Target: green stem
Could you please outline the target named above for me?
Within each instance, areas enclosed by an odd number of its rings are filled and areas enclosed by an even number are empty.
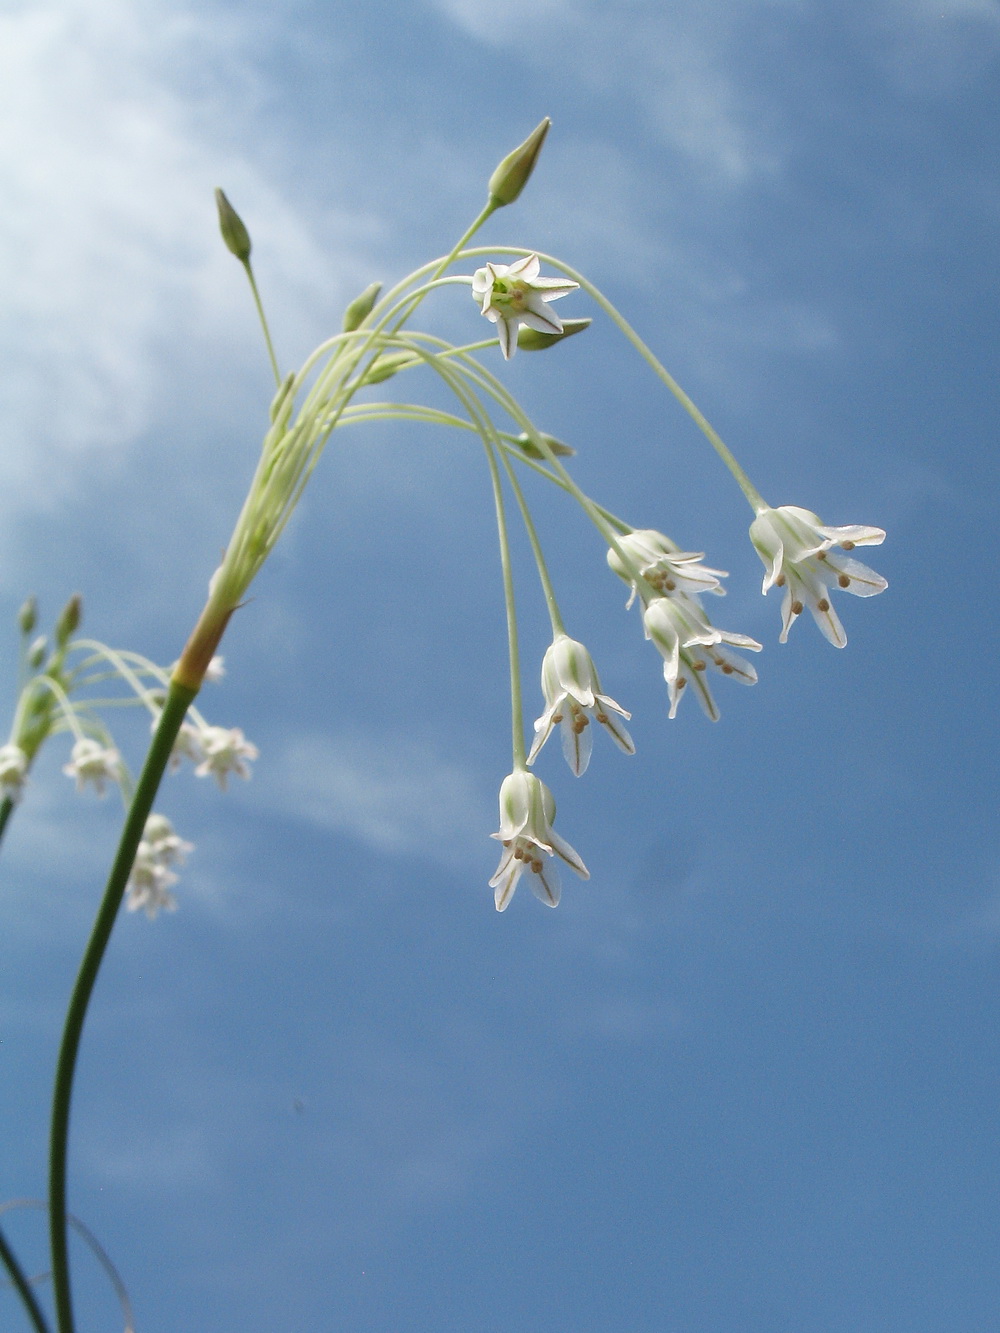
[[[565,634],[565,629],[554,590],[532,516],[520,484],[505,450],[501,455],[501,460],[518,504],[535,560],[547,607],[554,636]]]
[[[0,841],[3,838],[7,824],[12,814],[16,804],[10,796],[4,798],[0,806]]]
[[[251,290],[264,336],[272,371],[279,389],[282,381],[266,317],[256,283],[249,260],[248,258],[243,264]]]
[[[36,1333],[49,1333],[49,1326],[33,1292],[29,1280],[21,1267],[2,1230],[0,1230],[0,1258],[10,1274],[11,1280],[20,1297]]]
[[[104,894],[81,964],[68,1008],[54,1082],[49,1145],[49,1214],[53,1288],[59,1333],[74,1333],[67,1241],[66,1178],[71,1097],[77,1055],[89,1002],[133,865],[136,851],[177,735],[197,690],[172,683],[130,807]]]

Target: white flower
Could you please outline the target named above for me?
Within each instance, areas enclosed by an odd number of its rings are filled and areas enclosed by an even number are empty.
[[[172,772],[176,771],[181,765],[184,759],[189,759],[198,765],[204,758],[201,743],[201,731],[193,723],[183,722],[173,743],[169,760],[169,767]],[[152,730],[154,733],[159,723],[158,715],[152,722]]]
[[[704,677],[709,664],[724,674],[749,685],[756,683],[756,671],[750,663],[723,645],[732,645],[759,652],[762,645],[747,636],[719,630],[710,624],[699,603],[690,598],[679,596],[653,598],[642,613],[646,637],[652,640],[664,658],[664,676],[668,686],[670,702],[670,719],[675,716],[681,694],[688,683],[692,683],[704,710],[711,720],[718,720],[719,713]]]
[[[225,677],[226,673],[223,655],[215,655],[211,659],[205,672],[204,679],[206,683],[218,683]]]
[[[213,775],[221,788],[225,791],[227,778],[230,773],[234,773],[247,780],[251,774],[245,760],[255,760],[259,753],[258,748],[246,740],[241,729],[237,728],[228,729],[215,726],[203,726],[198,733],[198,741],[203,758],[195,771],[198,777]]]
[[[557,723],[561,725],[564,756],[575,775],[582,775],[588,766],[592,749],[591,717],[604,726],[621,749],[630,754],[636,752],[631,738],[614,714],[627,719],[631,716],[612,699],[602,693],[596,668],[585,646],[563,634],[559,634],[544,654],[541,677],[546,711],[534,724],[535,740],[526,763],[532,764]]]
[[[529,255],[510,265],[489,263],[474,273],[472,281],[472,295],[480,306],[484,316],[496,324],[499,342],[504,358],[509,359],[516,350],[518,325],[523,324],[542,333],[562,334],[563,324],[547,303],[562,298],[580,285],[565,278],[539,278],[540,263],[536,255]]]
[[[773,585],[784,588],[780,642],[786,642],[791,625],[807,605],[824,636],[836,647],[846,646],[847,637],[826,593],[827,588],[839,587],[857,596],[873,596],[885,590],[888,581],[862,563],[849,557],[830,558],[829,551],[836,545],[848,552],[858,545],[881,545],[886,533],[879,528],[864,526],[826,527],[815,514],[796,505],[762,510],[749,528],[751,539],[766,569],[762,590],[765,595]]]
[[[105,746],[96,740],[84,737],[76,741],[71,752],[71,762],[63,767],[64,774],[76,778],[77,791],[82,791],[88,782],[93,784],[99,795],[104,795],[106,781],[118,782],[121,772],[121,759],[116,749]]]
[[[179,838],[169,820],[164,816],[154,813],[147,818],[142,839],[139,844],[127,886],[128,893],[127,906],[129,911],[144,909],[151,920],[161,910],[176,911],[177,903],[169,888],[177,879],[170,866],[182,865],[187,854],[193,850],[193,845]]]
[[[664,597],[679,592],[690,597],[710,592],[718,595],[726,595],[719,579],[729,576],[727,572],[703,566],[704,553],[683,552],[666,535],[654,530],[635,530],[617,537],[618,544],[625,555],[629,557],[647,583]],[[609,548],[607,558],[610,568],[632,588],[632,594],[627,604],[630,608],[637,592],[637,586],[633,575],[616,550]]]
[[[543,902],[554,908],[559,902],[560,888],[555,865],[548,860],[557,854],[583,879],[589,879],[589,873],[575,850],[554,832],[551,825],[555,815],[555,801],[549,788],[533,774],[519,769],[505,778],[500,790],[500,830],[491,836],[503,842],[503,851],[498,868],[490,882],[494,890],[497,911],[505,910],[522,875],[527,871],[532,892]]]
[[[9,742],[0,747],[0,795],[16,804],[20,800],[27,777],[28,757],[24,750],[15,743]]]

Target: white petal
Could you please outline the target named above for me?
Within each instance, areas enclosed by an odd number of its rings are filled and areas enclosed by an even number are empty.
[[[508,360],[514,355],[517,345],[516,333],[517,321],[499,318],[496,325],[499,343],[504,359]]]
[[[589,764],[593,743],[592,726],[588,725],[581,730],[576,730],[572,712],[568,707],[565,712],[561,726],[563,753],[570,768],[576,776],[582,776]]]
[[[876,527],[859,525],[836,527],[821,526],[819,530],[829,541],[842,546],[846,541],[858,545],[881,544],[884,540],[886,535],[885,531]]]
[[[631,716],[616,705],[614,701],[602,696],[598,696],[597,711],[604,719],[601,723],[618,746],[626,753],[635,754],[635,747],[630,735],[614,714],[618,713],[625,717]]]
[[[843,591],[862,597],[877,595],[888,587],[887,580],[864,564],[851,557],[838,557],[817,562],[814,568],[820,579],[830,587],[841,587]],[[839,582],[841,573],[851,581],[845,586]]]
[[[496,266],[503,276],[511,277],[529,282],[533,282],[540,270],[540,261],[536,255],[532,254],[515,261],[511,266],[500,265]]]
[[[529,886],[535,897],[550,907],[556,907],[560,901],[561,891],[557,866],[553,860],[547,859],[538,871],[531,870],[528,880]]]
[[[563,326],[561,320],[550,308],[547,303],[539,298],[529,299],[526,307],[519,315],[520,321],[530,328],[543,333],[556,334],[563,332]]]
[[[589,879],[589,872],[578,854],[572,846],[558,835],[551,831],[549,835],[552,842],[552,850],[562,858],[575,872],[581,878],[585,880]]]

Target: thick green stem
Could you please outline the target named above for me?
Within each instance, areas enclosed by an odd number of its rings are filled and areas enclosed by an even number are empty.
[[[0,1230],[0,1258],[10,1275],[12,1283],[19,1295],[36,1333],[49,1333],[49,1326],[33,1292],[29,1280],[21,1267],[2,1230]]]
[[[59,1333],[74,1333],[67,1241],[66,1179],[71,1095],[77,1055],[89,1002],[133,865],[136,851],[180,727],[198,690],[172,683],[128,813],[105,891],[80,967],[67,1013],[54,1084],[51,1117],[49,1159],[49,1214],[53,1288]]]

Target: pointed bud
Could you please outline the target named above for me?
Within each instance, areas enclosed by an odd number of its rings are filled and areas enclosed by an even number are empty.
[[[547,116],[520,146],[501,161],[489,180],[488,191],[490,201],[497,207],[508,205],[516,200],[530,177],[551,123]]]
[[[76,631],[81,621],[82,615],[82,599],[80,594],[74,594],[66,604],[60,616],[55,629],[56,642],[59,648],[65,647],[72,634]]]
[[[526,431],[522,432],[516,439],[517,444],[525,455],[532,458],[544,460],[546,456]],[[576,450],[548,434],[538,432],[539,437],[546,443],[553,454],[557,456],[575,456]]]
[[[558,333],[543,332],[521,324],[518,329],[517,342],[518,348],[527,351],[538,351],[546,349],[567,338],[583,331],[593,322],[590,318],[562,320],[562,331]]]
[[[364,382],[370,385],[378,384],[390,378],[399,371],[407,367],[419,364],[421,359],[409,352],[402,351],[379,356],[366,376]]]
[[[232,254],[245,264],[248,262],[251,251],[251,241],[247,230],[242,220],[230,203],[222,190],[217,187],[215,194],[218,211],[220,231],[225,244]]]
[[[353,332],[359,327],[371,312],[377,300],[382,287],[382,282],[373,282],[360,293],[345,309],[342,327],[344,332]]]
[[[18,614],[18,623],[22,635],[27,636],[33,631],[37,622],[37,600],[33,594],[27,598],[21,607]]]
[[[46,635],[40,635],[33,641],[28,650],[27,657],[28,664],[32,670],[36,670],[41,667],[46,655],[48,643]]]

